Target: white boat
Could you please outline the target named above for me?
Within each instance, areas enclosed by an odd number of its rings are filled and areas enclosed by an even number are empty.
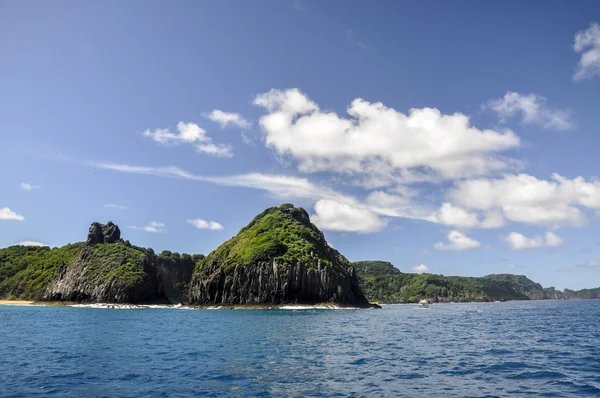
[[[421,299],[423,300],[420,300],[419,304],[419,308],[428,308],[429,306],[429,304],[427,300],[425,299]]]

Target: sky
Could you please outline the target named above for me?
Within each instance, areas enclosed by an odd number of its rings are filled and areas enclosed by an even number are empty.
[[[486,2],[260,0],[256,1],[21,1],[0,0],[0,247],[21,244],[63,245],[85,239],[90,222],[113,220],[132,244],[163,250],[207,254],[234,235],[264,208],[290,202],[307,210],[330,244],[351,260],[386,260],[403,271],[475,276],[499,273],[524,274],[547,287],[579,289],[600,286],[600,128],[600,3],[596,1]]]

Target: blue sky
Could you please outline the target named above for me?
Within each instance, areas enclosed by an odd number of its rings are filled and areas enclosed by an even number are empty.
[[[181,252],[206,254],[231,237],[264,208],[286,202],[305,207],[331,244],[351,260],[378,259],[390,261],[403,271],[477,276],[505,272],[525,274],[546,286],[579,288],[600,286],[600,185],[598,169],[600,86],[600,3],[538,2],[296,1],[65,2],[4,1],[0,3],[0,248],[27,240],[57,246],[84,239],[90,222],[111,220],[121,226],[123,237],[138,245]]]

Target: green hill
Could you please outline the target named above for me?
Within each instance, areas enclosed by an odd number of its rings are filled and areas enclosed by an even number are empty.
[[[369,300],[390,303],[416,302],[423,298],[433,302],[464,301],[517,300],[562,299],[579,298],[600,298],[600,288],[575,291],[566,289],[564,293],[552,287],[546,288],[523,275],[503,274],[493,274],[481,277],[446,276],[431,274],[419,274],[403,273],[388,262],[380,261],[360,261],[353,263],[360,281],[362,289]]]
[[[124,303],[161,302],[178,302],[185,301],[188,287],[195,264],[201,257],[194,259],[186,254],[182,255],[165,252],[158,256],[152,250],[134,246],[120,238],[120,232],[117,226],[110,222],[106,224],[92,223],[86,242],[72,244],[57,248],[13,246],[0,250],[0,298],[14,298],[31,300]]]
[[[230,305],[303,303],[308,304],[330,302],[342,305],[369,306],[360,288],[351,264],[339,252],[328,245],[322,233],[310,220],[307,212],[290,204],[285,204],[267,209],[256,217],[234,237],[220,246],[197,264],[190,290],[192,302],[205,305],[211,304]]]
[[[370,301],[378,301],[384,303],[402,303],[417,302],[422,299],[427,299],[437,302],[486,301],[491,300],[485,293],[475,287],[466,285],[450,279],[441,275],[427,274],[418,274],[402,273],[389,262],[377,261],[360,261],[352,263],[355,268],[363,290]]]

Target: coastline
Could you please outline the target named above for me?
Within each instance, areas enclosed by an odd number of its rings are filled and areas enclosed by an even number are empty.
[[[323,303],[311,305],[299,304],[263,305],[258,304],[250,305],[194,305],[172,304],[138,304],[116,303],[94,303],[60,302],[29,301],[21,300],[0,300],[0,305],[27,306],[60,306],[76,308],[107,309],[119,309],[123,310],[134,309],[173,309],[196,310],[214,310],[218,309],[241,310],[313,310],[317,309],[322,310],[352,310],[365,309],[360,307],[342,306],[337,304]]]

